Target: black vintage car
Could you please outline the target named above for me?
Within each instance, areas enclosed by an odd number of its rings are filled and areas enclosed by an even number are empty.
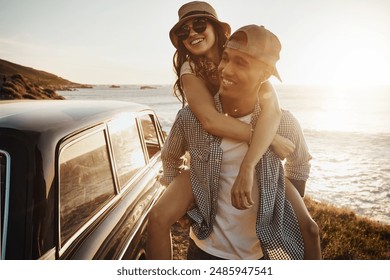
[[[73,101],[69,100],[47,101],[0,101],[0,182],[1,190],[0,211],[1,221],[0,244],[0,259],[145,259],[145,238],[148,212],[164,189],[159,182],[162,170],[160,151],[164,142],[164,134],[156,114],[148,107],[134,103],[115,101]]]

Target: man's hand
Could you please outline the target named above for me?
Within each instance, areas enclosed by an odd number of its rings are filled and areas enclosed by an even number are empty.
[[[276,134],[273,141],[272,140],[271,147],[272,151],[282,160],[283,160],[293,152],[294,152],[295,148],[295,145],[288,139],[277,134]]]
[[[254,168],[249,168],[241,167],[238,175],[233,185],[231,192],[231,201],[233,206],[238,209],[243,210],[248,209],[253,206],[254,202],[252,198],[252,193],[254,173]]]

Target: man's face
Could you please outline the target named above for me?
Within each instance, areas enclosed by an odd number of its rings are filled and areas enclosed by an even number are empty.
[[[257,94],[260,85],[263,80],[265,69],[266,71],[266,65],[258,60],[244,53],[234,49],[226,48],[223,53],[218,69],[221,87],[221,95],[238,98],[244,94]]]

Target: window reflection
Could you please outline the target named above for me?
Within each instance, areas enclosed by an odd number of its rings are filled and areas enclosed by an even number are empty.
[[[130,115],[120,119],[120,120],[109,124],[109,128],[112,142],[114,156],[119,180],[119,184],[121,188],[125,186],[127,182],[131,179],[138,170],[146,164],[145,159],[138,132],[134,116],[132,118]]]
[[[61,240],[63,244],[88,220],[107,203],[109,199],[115,195],[115,191],[105,137],[104,131],[100,131],[84,138],[66,147],[62,152],[60,158],[60,208]]]
[[[153,115],[145,114],[147,115],[144,115],[140,116],[141,125],[143,130],[144,137],[148,151],[149,158],[152,158],[157,152],[161,150],[155,125]]]

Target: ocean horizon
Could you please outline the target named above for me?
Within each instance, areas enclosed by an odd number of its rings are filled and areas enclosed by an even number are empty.
[[[311,153],[313,157],[310,177],[307,183],[306,195],[321,202],[352,210],[357,214],[385,224],[390,224],[390,86],[354,89],[350,88],[335,88],[319,86],[299,86],[275,85],[282,108],[290,111],[296,116],[302,127]],[[80,89],[73,91],[58,91],[67,99],[110,99],[136,102],[146,104],[156,111],[164,130],[169,131],[177,112],[181,108],[181,104],[173,94],[172,85],[149,85],[141,89],[141,85],[117,85],[113,88],[109,85],[97,85],[90,89]]]

